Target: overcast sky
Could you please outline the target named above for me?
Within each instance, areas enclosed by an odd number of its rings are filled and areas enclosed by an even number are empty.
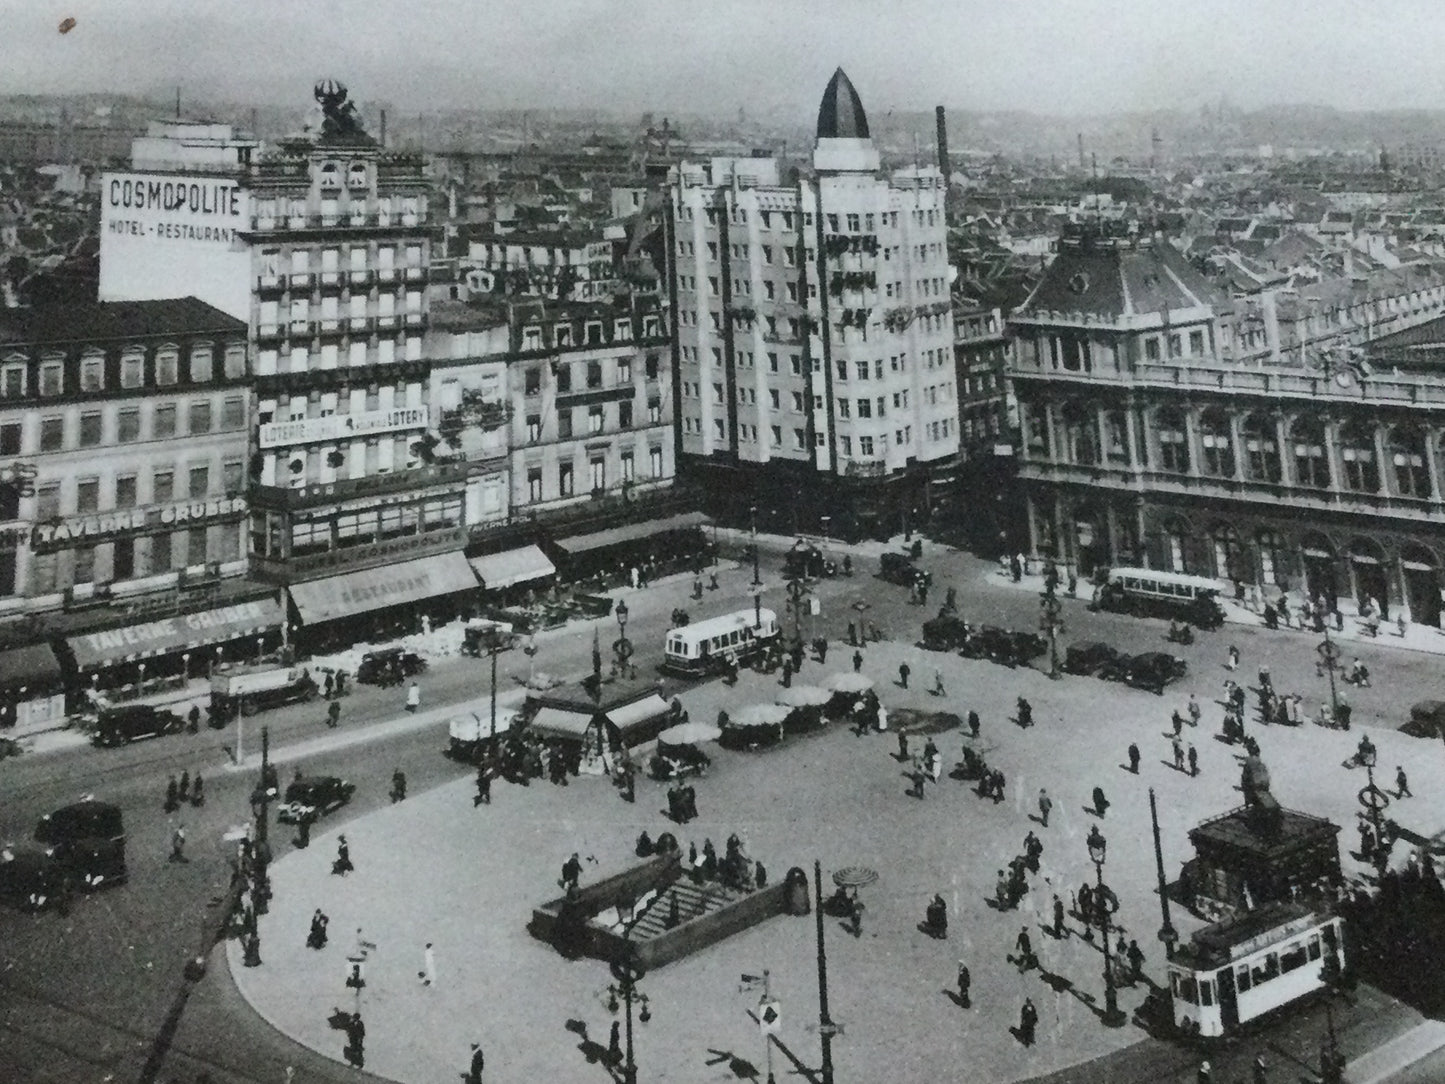
[[[835,65],[846,68],[870,111],[932,107],[1083,113],[1197,105],[1227,95],[1233,104],[1318,103],[1349,109],[1445,108],[1445,0],[514,0],[0,0],[0,93],[155,90],[178,83],[201,94],[306,106],[316,77],[333,75],[364,100],[388,99],[403,107],[560,107],[687,112],[783,109],[807,118]],[[64,37],[56,29],[67,15],[78,21]]]

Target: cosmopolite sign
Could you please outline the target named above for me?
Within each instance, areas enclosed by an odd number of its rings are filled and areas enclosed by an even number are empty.
[[[244,497],[226,497],[68,518],[35,525],[30,535],[34,548],[61,547],[76,543],[90,544],[115,537],[180,527],[245,513],[248,508]]]
[[[231,243],[246,222],[246,202],[243,191],[235,181],[216,178],[193,178],[140,174],[107,174],[103,180],[103,231],[118,235],[169,240]]]
[[[407,407],[348,414],[337,414],[320,417],[268,423],[259,427],[258,442],[261,449],[320,441],[342,440],[428,426],[429,413],[427,407]]]

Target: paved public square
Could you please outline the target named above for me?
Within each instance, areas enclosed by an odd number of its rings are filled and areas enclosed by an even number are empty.
[[[1172,879],[1188,855],[1187,829],[1240,803],[1237,748],[1218,742],[1221,669],[1203,668],[1161,697],[1086,678],[1061,680],[885,642],[868,648],[864,665],[888,706],[982,714],[980,749],[1007,777],[1007,801],[996,805],[946,775],[919,800],[909,796],[894,734],[857,736],[842,726],[755,754],[713,749],[714,767],[698,785],[699,819],[680,830],[665,819],[663,787],[640,781],[637,804],[628,806],[605,780],[582,777],[567,787],[494,785],[491,806],[473,809],[471,780],[449,783],[346,825],[355,872],[344,879],[329,874],[336,834],[324,832],[273,867],[275,900],[260,926],[264,966],[244,969],[232,943],[231,968],[242,993],[276,1028],[337,1059],[345,1039],[326,1022],[333,1009],[355,1007],[343,983],[346,956],[360,936],[372,944],[363,996],[367,1070],[402,1081],[453,1080],[466,1066],[471,1041],[484,1045],[490,1080],[606,1080],[608,1069],[587,1057],[608,1041],[607,968],[597,961],[567,962],[525,932],[533,905],[556,895],[560,865],[575,849],[585,858],[583,882],[631,863],[637,833],[673,831],[684,841],[721,843],[736,830],[775,880],[792,867],[871,865],[881,878],[861,893],[867,908],[857,940],[835,918],[826,920],[831,1011],[845,1032],[832,1044],[839,1080],[1010,1080],[1034,1077],[1123,1047],[1143,1037],[1135,1025],[1111,1031],[1100,1024],[1101,955],[1076,934],[1059,943],[1044,933],[1055,889],[1064,897],[1094,873],[1085,845],[1093,786],[1103,786],[1112,805],[1101,825],[1109,843],[1105,876],[1122,901],[1118,919],[1147,954],[1146,975],[1162,978],[1147,787],[1158,791],[1167,872]],[[731,1081],[763,1069],[763,1043],[748,1013],[759,992],[739,992],[739,975],[769,969],[785,1018],[779,1040],[807,1066],[819,1063],[814,919],[781,917],[644,977],[652,1020],[636,1030],[642,1080]],[[1339,822],[1347,872],[1363,771],[1343,768],[1359,733],[1252,725],[1282,803]],[[1373,731],[1384,785],[1406,763],[1415,794],[1389,811],[1417,832],[1438,833],[1445,768],[1435,747],[1389,731]],[[997,877],[1032,828],[1043,840],[1042,867],[1017,913],[988,906]],[[735,689],[713,681],[683,695],[694,720],[775,697],[778,678],[745,672]],[[1194,779],[1172,768],[1169,717],[1194,688],[1205,703],[1203,725],[1184,734],[1198,751],[1201,773]],[[917,928],[935,891],[950,902],[949,939],[936,942]],[[1022,974],[1007,958],[1025,922],[1052,986],[1036,970]],[[1009,1033],[1026,996],[1040,1009],[1038,1042],[1026,1049]],[[319,953],[304,948],[309,917],[316,906],[330,914],[331,945]],[[851,650],[834,640],[826,668],[810,661],[797,680],[807,684],[848,666]],[[964,1011],[950,996],[959,959],[973,971],[973,1008]],[[426,941],[434,943],[438,982],[426,988],[418,980]],[[1032,700],[1036,725],[1024,731],[1011,721],[1019,694]],[[1055,802],[1048,828],[1031,819],[1041,786]],[[955,730],[937,738],[948,766],[958,759],[963,735]],[[1139,778],[1120,768],[1131,740],[1145,753]],[[1132,1012],[1144,998],[1143,987],[1120,991],[1121,1006]],[[1175,907],[1174,922],[1186,935],[1200,924]],[[894,683],[905,659],[914,671],[909,691]],[[941,670],[948,696],[929,696],[935,668]],[[779,1050],[773,1060],[780,1079],[793,1069]]]

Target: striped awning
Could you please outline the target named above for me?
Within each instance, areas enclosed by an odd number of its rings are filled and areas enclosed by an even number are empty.
[[[469,563],[488,590],[502,589],[516,584],[549,577],[556,574],[556,568],[535,544],[517,549],[469,559]]]
[[[92,668],[115,662],[140,659],[194,649],[276,629],[281,626],[283,616],[277,600],[268,597],[205,611],[165,618],[156,621],[68,637],[66,641],[80,669]]]
[[[688,512],[661,519],[629,524],[589,534],[556,540],[556,545],[567,554],[575,555],[666,533],[701,527],[711,523],[711,518],[700,512]]]
[[[623,733],[648,721],[669,715],[671,709],[669,703],[660,696],[654,693],[632,702],[622,705],[607,712],[606,717],[619,731]]]
[[[309,625],[477,588],[477,580],[465,558],[457,551],[338,575],[318,580],[294,584],[288,590],[302,620]]]
[[[591,714],[550,707],[542,707],[529,725],[530,729],[541,734],[579,740],[583,738],[591,724],[593,718]]]

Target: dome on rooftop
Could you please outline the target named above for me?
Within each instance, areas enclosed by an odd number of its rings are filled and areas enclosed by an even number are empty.
[[[817,138],[868,139],[869,135],[868,121],[860,99],[853,85],[840,66],[832,76],[824,93],[820,107],[817,126]]]

